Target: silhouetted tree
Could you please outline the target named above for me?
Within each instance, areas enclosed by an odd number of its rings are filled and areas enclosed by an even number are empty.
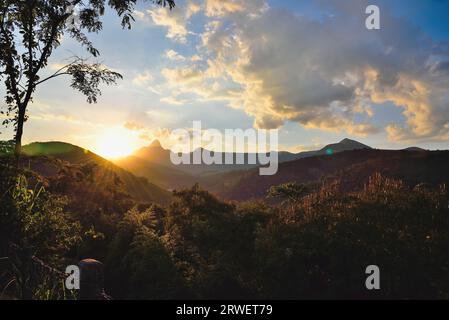
[[[86,96],[89,103],[95,103],[100,92],[99,83],[112,84],[123,77],[118,73],[110,70],[99,63],[90,63],[88,59],[77,57],[73,57],[70,62],[47,77],[41,78],[38,74],[48,65],[48,60],[52,53],[59,45],[63,36],[72,38],[85,47],[91,56],[97,57],[99,52],[85,34],[93,32],[97,33],[103,28],[101,19],[107,6],[115,10],[121,19],[122,28],[130,28],[133,20],[133,11],[137,0],[36,0],[0,0],[0,78],[4,79],[6,90],[6,111],[0,111],[8,116],[3,125],[13,124],[15,128],[15,153],[17,157],[20,153],[24,122],[27,120],[27,108],[37,87],[44,82],[62,75],[68,75],[72,76],[71,87],[81,92]],[[174,7],[174,0],[152,0],[156,5]]]

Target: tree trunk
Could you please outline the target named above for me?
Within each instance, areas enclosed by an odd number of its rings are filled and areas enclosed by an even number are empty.
[[[15,139],[15,155],[18,161],[22,150],[22,141],[23,129],[25,118],[25,114],[26,106],[21,105],[19,108],[17,124]]]

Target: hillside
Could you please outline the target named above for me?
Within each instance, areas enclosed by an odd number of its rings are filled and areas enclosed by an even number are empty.
[[[344,189],[349,191],[363,188],[363,186],[371,175],[378,172],[388,177],[400,179],[412,186],[421,183],[437,184],[449,181],[449,151],[395,151],[366,149],[341,152],[331,155],[325,155],[300,159],[291,162],[281,163],[277,174],[272,176],[260,176],[257,169],[218,175],[211,179],[203,182],[204,187],[225,199],[240,200],[247,200],[253,198],[264,198],[270,186],[290,182],[320,184],[323,179],[339,179]]]
[[[55,158],[75,166],[93,165],[97,168],[96,179],[98,185],[107,185],[103,180],[110,182],[116,175],[123,183],[123,190],[139,201],[152,201],[164,204],[170,200],[170,192],[160,189],[157,185],[167,189],[179,189],[189,187],[197,183],[222,198],[234,200],[247,200],[253,198],[265,198],[267,189],[272,186],[288,182],[294,182],[318,185],[325,179],[339,179],[344,189],[349,191],[362,188],[372,174],[379,172],[388,177],[397,178],[412,186],[421,183],[436,184],[449,181],[449,169],[446,165],[449,161],[449,152],[441,151],[432,152],[416,148],[410,148],[403,150],[376,150],[354,140],[345,139],[337,143],[328,145],[319,150],[292,154],[287,158],[280,157],[279,171],[274,176],[260,176],[257,166],[239,165],[229,165],[235,169],[214,169],[220,165],[211,166],[201,165],[191,166],[190,173],[185,169],[189,165],[177,166],[170,163],[170,151],[163,148],[158,141],[137,151],[134,155],[118,160],[114,164],[87,150],[63,142],[33,143],[24,147],[24,153],[35,158],[39,156],[39,160],[30,161],[31,168],[44,175],[54,175],[56,171],[50,165],[43,165],[47,160],[43,158]]]
[[[114,160],[114,163],[120,167],[138,176],[144,177],[158,185],[167,189],[172,189],[188,187],[194,184],[195,177],[188,173],[181,170],[176,166],[172,165],[170,158],[170,151],[163,148],[162,147],[157,139],[151,145],[142,148],[136,151],[134,154],[124,158]]]
[[[171,198],[171,193],[149,182],[146,178],[138,177],[131,173],[117,166],[111,162],[89,151],[67,143],[59,142],[36,142],[23,147],[23,153],[27,156],[24,160],[31,170],[35,171],[46,177],[55,177],[63,170],[70,171],[83,170],[92,172],[91,178],[95,180],[95,185],[101,187],[107,188],[112,184],[119,180],[123,185],[123,191],[136,200],[142,202],[154,202],[162,204],[168,203]]]

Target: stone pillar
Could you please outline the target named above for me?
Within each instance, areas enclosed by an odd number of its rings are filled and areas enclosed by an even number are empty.
[[[80,261],[78,265],[80,269],[80,300],[111,300],[111,298],[105,293],[104,288],[104,267],[102,263],[96,260],[92,259],[85,259]]]

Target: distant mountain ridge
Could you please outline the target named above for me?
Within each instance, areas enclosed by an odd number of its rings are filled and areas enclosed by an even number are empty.
[[[238,170],[247,170],[261,166],[259,164],[248,164],[248,159],[252,156],[257,158],[257,154],[225,153],[220,152],[216,153],[220,156],[224,163],[224,158],[233,156],[234,164],[215,164],[210,165],[202,164],[189,164],[173,165],[170,159],[170,150],[164,149],[158,140],[154,140],[149,146],[140,149],[130,156],[121,159],[113,160],[117,165],[137,175],[146,177],[151,181],[159,185],[170,189],[190,186],[197,182],[201,182],[208,179],[212,179],[219,173],[231,172]],[[371,149],[370,147],[354,140],[344,139],[338,143],[328,145],[319,150],[296,153],[284,151],[278,152],[278,162],[282,163],[299,159],[321,155],[328,155],[350,150]],[[244,164],[236,164],[236,160],[238,156],[242,156],[244,160]],[[193,153],[188,156],[192,159]]]
[[[316,151],[315,155],[319,155],[330,154],[346,151],[359,150],[368,149],[372,149],[371,147],[357,141],[346,138],[337,143],[331,144],[330,144],[318,151]]]
[[[409,147],[402,150],[409,151],[426,151],[428,150],[418,147]]]
[[[349,189],[361,186],[372,173],[379,172],[394,177],[407,179],[409,183],[428,182],[434,183],[443,181],[449,175],[443,167],[442,161],[449,163],[448,152],[431,152],[414,147],[396,151],[392,150],[378,150],[357,141],[343,138],[340,142],[327,145],[319,150],[296,153],[279,152],[279,172],[272,176],[260,176],[256,165],[173,165],[170,160],[170,150],[164,149],[159,141],[155,140],[148,146],[142,148],[126,158],[115,160],[114,164],[87,150],[67,143],[59,142],[35,143],[24,146],[24,153],[31,156],[53,157],[74,164],[93,163],[108,171],[117,173],[125,183],[127,191],[136,198],[143,200],[155,200],[166,203],[170,196],[167,190],[184,188],[199,183],[208,190],[225,199],[240,200],[265,197],[267,189],[273,185],[289,182],[308,183],[316,183],[326,178],[338,178]],[[244,154],[246,160],[250,155]]]
[[[449,183],[449,151],[424,151],[359,149],[349,151],[339,152],[331,156],[323,155],[308,157],[280,164],[278,174],[271,176],[260,176],[258,170],[254,169],[217,175],[213,180],[204,181],[204,186],[222,198],[240,201],[244,200],[265,198],[268,190],[271,186],[291,182],[320,185],[324,179],[337,180],[345,191],[359,190],[367,183],[370,176],[377,173],[393,178],[400,179],[412,187],[421,183],[428,183],[434,185],[442,183]]]
[[[123,182],[125,191],[137,201],[154,202],[164,204],[169,202],[171,198],[171,193],[150,182],[145,177],[139,177],[88,150],[79,147],[68,143],[62,142],[55,141],[51,142],[36,142],[23,146],[23,154],[34,160],[29,162],[31,169],[44,175],[56,175],[59,168],[54,166],[51,162],[46,160],[45,158],[57,159],[68,163],[72,165],[91,165],[103,179],[114,179],[114,174]],[[105,181],[99,181],[98,184],[105,184]]]

